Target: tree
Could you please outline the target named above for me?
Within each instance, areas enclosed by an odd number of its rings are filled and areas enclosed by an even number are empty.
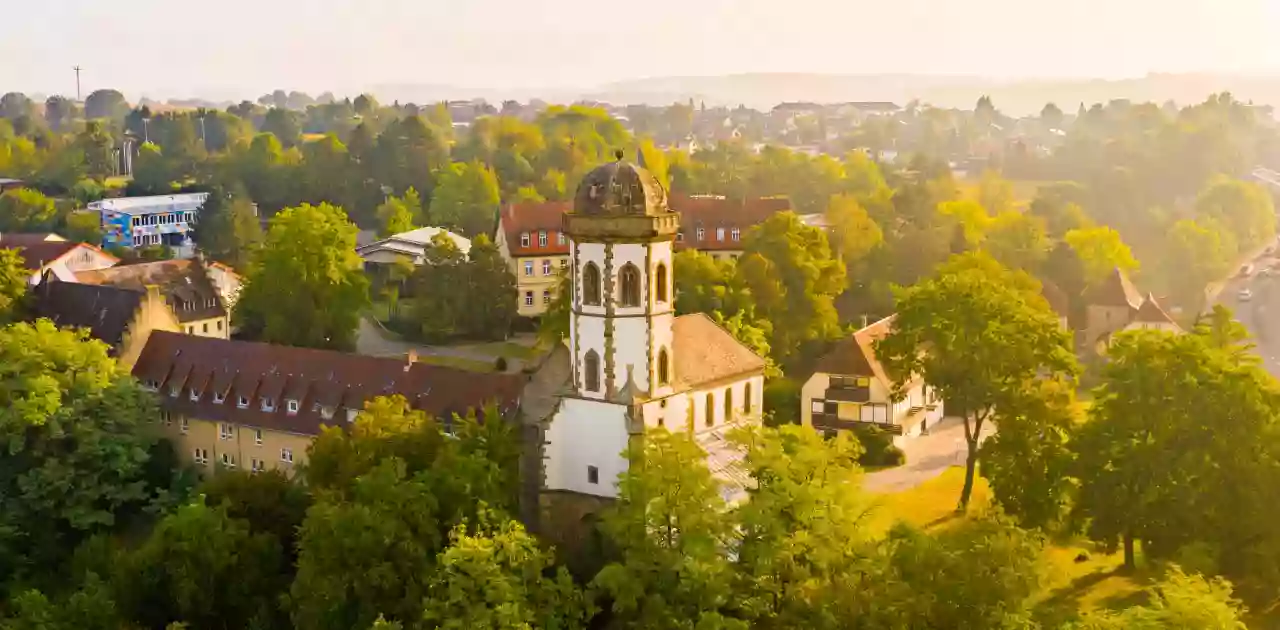
[[[363,262],[355,252],[357,228],[349,222],[341,209],[325,204],[314,206],[304,204],[283,211],[272,219],[263,247],[250,265],[235,313],[245,330],[267,342],[308,347],[344,349],[353,347],[360,313],[368,304],[368,281],[363,271]]]
[[[978,187],[976,201],[992,215],[999,215],[1003,213],[1015,211],[1015,198],[1012,184],[996,171],[988,169],[983,172]]]
[[[826,218],[832,234],[833,247],[842,259],[847,269],[855,269],[867,256],[884,242],[883,231],[854,198],[844,195],[833,196],[826,212]]]
[[[187,622],[198,628],[229,627],[285,628],[278,600],[289,580],[283,569],[282,549],[274,536],[252,532],[247,522],[229,517],[225,509],[194,503],[180,508],[160,521],[148,539],[128,561],[128,579],[124,587],[129,594],[127,608],[148,627],[160,627],[173,622]]]
[[[412,315],[414,322],[414,332],[426,340],[435,341],[445,340],[460,334],[464,329],[467,311],[465,301],[469,298],[462,292],[471,290],[467,280],[467,258],[447,232],[441,231],[436,234],[424,251],[423,262],[415,271],[410,280],[416,300]]]
[[[300,167],[300,182],[304,200],[313,203],[327,202],[336,205],[346,204],[350,199],[351,162],[348,149],[332,132],[319,139],[307,142],[302,147],[302,163]]]
[[[506,339],[510,333],[512,323],[517,314],[517,291],[515,281],[500,251],[487,235],[481,234],[472,241],[466,272],[467,284],[466,316],[464,321],[469,336],[480,339]]]
[[[31,116],[35,114],[35,105],[25,94],[18,92],[9,92],[0,97],[0,118],[12,120],[20,118],[24,116]]]
[[[858,461],[863,448],[847,433],[829,441],[810,428],[792,425],[778,429],[744,430],[733,437],[745,449],[744,468],[757,482],[735,514],[742,534],[737,563],[746,580],[741,591],[758,614],[757,623],[766,627],[818,628],[838,625],[839,614],[833,602],[837,584],[866,570],[865,558],[872,545],[865,525],[872,503],[858,490],[862,479]]]
[[[1044,221],[1038,217],[1017,211],[1008,211],[995,216],[988,224],[982,247],[997,261],[1008,268],[1030,272],[1038,270],[1049,254],[1050,242],[1047,236]]]
[[[242,271],[247,270],[254,252],[264,239],[256,208],[244,192],[213,185],[208,191],[209,195],[197,216],[194,227],[193,238],[203,252],[215,260],[222,262]]]
[[[1243,251],[1250,251],[1272,238],[1276,231],[1276,218],[1271,196],[1261,185],[1218,176],[1209,182],[1196,200],[1196,210],[1200,216],[1216,219],[1233,234]]]
[[[876,343],[876,355],[900,387],[918,376],[941,394],[953,412],[963,415],[967,446],[966,479],[957,509],[964,510],[970,499],[984,425],[1001,405],[1008,403],[1031,379],[1047,377],[1069,379],[1074,375],[1075,361],[1068,335],[1060,329],[1057,317],[1038,293],[1038,283],[1024,272],[1007,270],[983,253],[957,256],[941,267],[933,278],[898,292],[898,311],[890,334]]]
[[[87,119],[106,119],[110,121],[123,120],[129,110],[129,106],[120,92],[112,89],[101,89],[93,92],[85,99],[84,113]]]
[[[130,184],[138,194],[149,195],[156,195],[168,193],[173,190],[173,173],[159,146],[149,142],[141,145],[138,150],[138,154],[134,159],[133,180]]]
[[[1232,597],[1232,584],[1221,578],[1208,579],[1195,574],[1188,574],[1174,565],[1157,583],[1147,589],[1150,600],[1149,604],[1130,607],[1118,612],[1096,611],[1086,614],[1079,622],[1069,625],[1065,630],[1212,630],[1245,630],[1247,627],[1243,620],[1245,610],[1240,601]]]
[[[66,131],[78,116],[80,112],[75,102],[63,96],[55,95],[48,98],[45,103],[45,120],[51,129],[58,132]]]
[[[845,289],[846,280],[844,262],[832,255],[825,233],[820,229],[804,225],[794,213],[784,212],[773,215],[747,234],[743,257],[738,262],[744,284],[751,289],[760,317],[774,323],[769,347],[784,362],[794,357],[804,342],[829,339],[840,332],[833,299]]]
[[[480,522],[473,526],[459,525],[450,533],[450,545],[438,558],[439,569],[428,585],[421,619],[426,627],[449,629],[561,628],[567,630],[584,627],[593,607],[562,566],[552,574],[554,559],[519,523],[496,515],[483,513]]]
[[[737,280],[737,267],[732,260],[720,260],[694,249],[690,248],[677,253],[673,259],[674,286],[678,288],[675,297],[676,314],[704,313],[709,314],[718,312],[729,317],[749,307],[751,302],[751,297]]]
[[[454,228],[471,237],[491,233],[500,201],[500,194],[496,178],[491,170],[478,163],[455,163],[440,171],[438,185],[431,200],[430,215],[433,223]]]
[[[69,150],[73,151],[82,157],[85,174],[90,178],[101,180],[113,174],[115,169],[115,159],[112,152],[113,146],[113,140],[100,120],[92,120],[86,123],[84,130],[77,134]],[[76,182],[81,178],[75,177]]]
[[[51,232],[55,226],[58,216],[54,201],[36,190],[27,188],[10,189],[0,195],[0,232]]]
[[[15,319],[20,315],[26,293],[31,272],[27,270],[25,261],[17,249],[5,249],[0,251],[0,322],[11,321]]]
[[[720,492],[720,484],[706,467],[706,454],[687,433],[672,434],[661,429],[647,432],[642,445],[633,442],[631,460],[645,464],[632,466],[620,477],[618,503],[607,511],[600,525],[617,550],[619,559],[603,568],[592,581],[593,586],[611,598],[614,618],[628,628],[688,628],[747,629],[747,622],[733,619],[729,612],[736,601],[733,585],[733,569],[727,553],[730,548],[733,525]]]
[[[1050,129],[1061,129],[1064,119],[1064,113],[1055,103],[1047,103],[1042,109],[1040,113],[1040,122]]]
[[[200,489],[208,506],[224,510],[228,518],[242,520],[253,534],[268,534],[275,538],[287,561],[293,559],[297,533],[312,502],[312,497],[301,484],[295,482],[279,471],[252,472],[225,470],[210,479]]]
[[[393,235],[410,231],[414,229],[414,216],[412,212],[402,199],[392,196],[388,196],[385,202],[377,208],[376,213],[379,227],[378,234],[380,238],[387,238]]]
[[[1224,244],[1222,233],[1211,224],[1206,226],[1193,219],[1183,219],[1174,223],[1168,234],[1167,254],[1161,261],[1166,267],[1166,275],[1171,281],[1170,286],[1175,289],[1178,302],[1198,309],[1203,301],[1205,288],[1211,283],[1226,276],[1231,270],[1235,246]]]
[[[296,146],[300,141],[301,131],[297,112],[279,108],[271,108],[265,115],[261,128],[262,133],[271,133],[278,139],[283,147],[287,148]]]
[[[1118,268],[1128,274],[1138,269],[1138,263],[1118,232],[1109,227],[1100,226],[1092,228],[1079,228],[1068,231],[1065,236],[1065,240],[1078,257],[1083,266],[1084,279],[1087,286],[1095,286]]]
[[[570,331],[572,300],[572,288],[567,270],[558,271],[555,291],[551,303],[543,314],[538,323],[538,332],[539,341],[548,345],[560,343],[567,337]]]
[[[102,239],[101,221],[99,213],[92,211],[75,211],[67,214],[61,231],[69,241],[93,244],[101,243]]]

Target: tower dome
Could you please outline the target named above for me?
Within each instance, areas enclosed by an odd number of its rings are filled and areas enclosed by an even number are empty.
[[[597,167],[585,175],[577,189],[574,201],[574,212],[583,215],[662,215],[671,213],[667,200],[666,192],[660,182],[642,166],[623,160],[623,152],[619,150],[616,154],[617,160]]]

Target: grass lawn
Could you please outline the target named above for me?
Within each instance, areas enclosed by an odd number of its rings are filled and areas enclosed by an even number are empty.
[[[510,359],[530,360],[539,354],[536,347],[528,346],[513,342],[491,342],[474,345],[469,348],[477,352],[491,355],[495,357],[504,357]]]
[[[436,355],[419,354],[416,360],[421,363],[455,368],[475,372],[493,372],[495,368],[494,363],[459,357]]]
[[[1082,610],[1130,605],[1140,598],[1143,578],[1118,573],[1123,560],[1122,553],[1107,554],[1079,541],[1054,541],[1046,548],[1045,557],[1048,568],[1044,590],[1036,599],[1035,604],[1047,609]],[[968,517],[954,512],[963,485],[964,468],[952,467],[938,477],[912,489],[898,493],[877,496],[877,509],[870,526],[878,533],[886,533],[897,522],[902,521],[926,530],[935,530],[953,525]],[[968,515],[981,515],[991,501],[990,488],[980,475],[976,480]],[[1076,558],[1082,552],[1088,552],[1088,560],[1077,563]]]

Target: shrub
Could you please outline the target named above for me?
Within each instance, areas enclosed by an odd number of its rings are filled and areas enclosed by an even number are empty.
[[[864,467],[893,467],[903,465],[905,461],[905,453],[893,444],[892,434],[874,426],[859,426],[854,430],[855,435],[864,448],[863,454],[858,463]]]

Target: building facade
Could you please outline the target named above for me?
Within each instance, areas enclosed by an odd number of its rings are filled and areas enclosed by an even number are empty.
[[[85,329],[91,337],[107,344],[112,355],[128,370],[133,367],[155,331],[179,332],[183,328],[157,288],[153,286],[143,291],[54,280],[51,273],[33,291],[33,308],[36,315],[50,320],[59,327]]]
[[[293,472],[306,461],[310,441],[326,426],[344,427],[353,422],[368,400],[381,396],[402,395],[411,407],[443,419],[494,403],[504,417],[516,410],[524,380],[520,375],[482,374],[406,360],[159,332],[152,335],[132,370],[134,377],[158,396],[165,433],[185,460],[210,473],[220,468]]]
[[[875,356],[874,343],[890,333],[893,316],[863,328],[840,342],[817,363],[814,374],[803,384],[801,392],[801,423],[828,435],[862,426],[879,428],[893,434],[895,444],[900,445],[904,439],[919,435],[944,418],[943,402],[935,391],[919,378],[907,384],[900,400],[894,397],[895,385]]]
[[[570,202],[543,202],[508,206],[500,212],[495,242],[516,279],[518,295],[518,314],[531,317],[542,315],[555,297],[561,279],[567,272],[570,262],[569,236],[564,231],[564,217],[573,207]],[[775,213],[790,209],[789,201],[781,198],[757,199],[742,203],[715,196],[696,196],[671,199],[668,206],[678,214],[681,226],[672,237],[673,252],[693,247],[718,259],[736,258],[742,254],[748,231]]]
[[[197,214],[207,199],[208,193],[184,194],[106,199],[88,204],[89,209],[99,213],[103,232],[103,247],[118,246],[128,249],[164,245],[173,249],[177,257],[185,258],[194,256],[195,250],[190,236]]]
[[[74,282],[111,286],[142,292],[149,287],[156,287],[179,322],[182,331],[188,334],[226,339],[231,335],[231,306],[215,279],[238,286],[240,280],[230,271],[221,267],[210,269],[210,265],[194,259],[181,259],[149,262],[75,273]]]
[[[59,280],[72,280],[76,272],[109,268],[119,263],[119,259],[93,245],[71,242],[56,234],[50,233],[11,233],[0,236],[0,248],[16,250],[23,259],[25,268],[29,273],[28,284],[33,286],[40,283],[46,275]]]
[[[675,316],[671,266],[681,216],[669,208],[663,187],[645,169],[619,160],[587,174],[576,193],[573,211],[563,216],[563,233],[568,235],[571,318],[568,343],[552,354],[532,381],[538,385],[526,390],[525,418],[538,428],[533,443],[538,445],[541,530],[573,538],[582,518],[617,496],[617,478],[630,468],[626,450],[648,430],[689,431],[709,453],[713,472],[727,474],[736,456],[725,435],[730,428],[760,421],[765,362],[704,315]],[[743,487],[728,483],[725,492],[737,496]]]

